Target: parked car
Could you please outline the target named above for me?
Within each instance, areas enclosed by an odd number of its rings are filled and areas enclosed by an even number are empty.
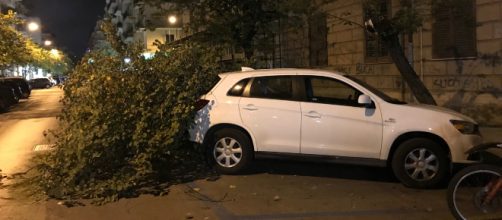
[[[19,100],[16,96],[13,88],[6,86],[4,86],[0,85],[0,112],[4,112],[12,105],[18,102],[19,102]]]
[[[14,81],[6,80],[3,78],[1,79],[0,80],[0,86],[3,86],[12,88],[16,97],[17,101],[18,100],[22,98],[23,98],[23,90],[21,86],[16,82]]]
[[[10,105],[7,100],[4,100],[1,96],[0,98],[0,113],[6,112],[10,106]]]
[[[48,81],[50,81],[52,86],[54,86],[58,84],[56,80],[51,77],[46,78],[50,80]]]
[[[21,93],[22,91],[21,98],[25,99],[29,97],[31,94],[31,87],[29,83],[25,78],[21,77],[8,77],[4,78],[0,78],[0,84],[2,80],[3,81],[7,81],[15,83],[17,86],[21,88]]]
[[[291,158],[386,167],[390,166],[398,179],[406,186],[424,188],[436,186],[446,180],[453,164],[469,162],[464,152],[482,141],[476,122],[468,117],[448,109],[435,106],[412,104],[408,104],[390,97],[382,92],[355,78],[328,71],[301,69],[272,69],[220,74],[220,80],[196,105],[198,111],[193,128],[190,131],[190,139],[206,146],[213,164],[219,172],[232,174],[237,173],[248,167],[255,158]]]
[[[53,86],[51,81],[47,78],[35,78],[30,80],[29,83],[33,89],[43,88],[47,88],[47,89],[52,87]]]

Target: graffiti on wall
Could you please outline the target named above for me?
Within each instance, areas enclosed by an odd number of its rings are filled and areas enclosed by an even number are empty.
[[[334,69],[337,71],[342,72],[340,73],[352,74],[353,72],[351,66],[338,66]]]
[[[433,88],[438,89],[452,89],[459,90],[457,89],[472,90],[484,90],[491,89],[496,87],[495,83],[491,80],[487,78],[479,76],[473,76],[471,77],[466,77],[462,78],[458,77],[440,77],[433,80]]]
[[[375,69],[375,65],[368,65],[360,63],[357,63],[356,66],[356,74],[374,74],[376,73]]]
[[[433,87],[437,89],[450,90],[455,91],[455,94],[445,102],[445,106],[454,110],[465,113],[472,117],[479,122],[486,124],[491,124],[491,123],[499,125],[502,121],[498,112],[502,111],[502,106],[496,102],[489,104],[475,105],[476,99],[480,96],[486,94],[491,95],[494,101],[502,98],[502,93],[500,77],[485,75],[472,75],[476,71],[477,67],[483,66],[493,68],[499,67],[501,64],[502,51],[490,54],[479,54],[477,60],[466,66],[463,60],[459,59],[455,61],[456,67],[455,75],[435,78],[433,82]]]
[[[377,74],[376,67],[376,65],[369,65],[361,63],[357,63],[356,65],[352,65],[336,66],[336,70],[341,72],[349,74],[368,75],[372,75]]]

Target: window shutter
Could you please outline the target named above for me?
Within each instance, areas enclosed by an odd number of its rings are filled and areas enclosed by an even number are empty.
[[[475,24],[475,16],[473,7],[474,3],[473,0],[461,0],[454,3],[454,7],[446,5],[440,6],[434,11],[433,36],[433,58],[450,58],[473,57],[477,55],[476,47]]]

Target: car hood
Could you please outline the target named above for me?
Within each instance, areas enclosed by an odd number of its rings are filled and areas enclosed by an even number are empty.
[[[407,104],[407,106],[419,109],[441,113],[451,115],[458,118],[462,120],[468,121],[474,123],[476,123],[476,121],[469,117],[460,113],[444,107],[435,106],[431,105],[419,104]]]

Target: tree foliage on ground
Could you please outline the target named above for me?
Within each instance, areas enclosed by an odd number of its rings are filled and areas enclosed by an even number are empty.
[[[123,48],[113,56],[98,50],[88,53],[72,72],[64,88],[63,111],[60,117],[60,129],[54,133],[57,146],[51,151],[38,157],[31,176],[20,183],[28,189],[43,192],[51,198],[70,200],[88,198],[99,202],[113,201],[123,197],[134,196],[141,190],[161,184],[179,181],[179,177],[188,175],[206,166],[202,159],[204,154],[197,152],[195,146],[186,142],[186,132],[193,123],[194,106],[198,98],[212,87],[219,71],[213,50],[191,43],[187,43],[174,48],[162,45],[152,60],[141,56],[142,51],[134,46]],[[131,58],[130,64],[123,61],[125,57]]]
[[[17,65],[29,65],[41,68],[47,71],[61,73],[66,73],[71,67],[71,61],[63,54],[55,56],[50,50],[43,48],[24,36],[18,31],[15,29],[16,25],[24,24],[22,23],[25,22],[17,17],[16,13],[10,11],[6,14],[0,14],[0,70],[2,70]]]

